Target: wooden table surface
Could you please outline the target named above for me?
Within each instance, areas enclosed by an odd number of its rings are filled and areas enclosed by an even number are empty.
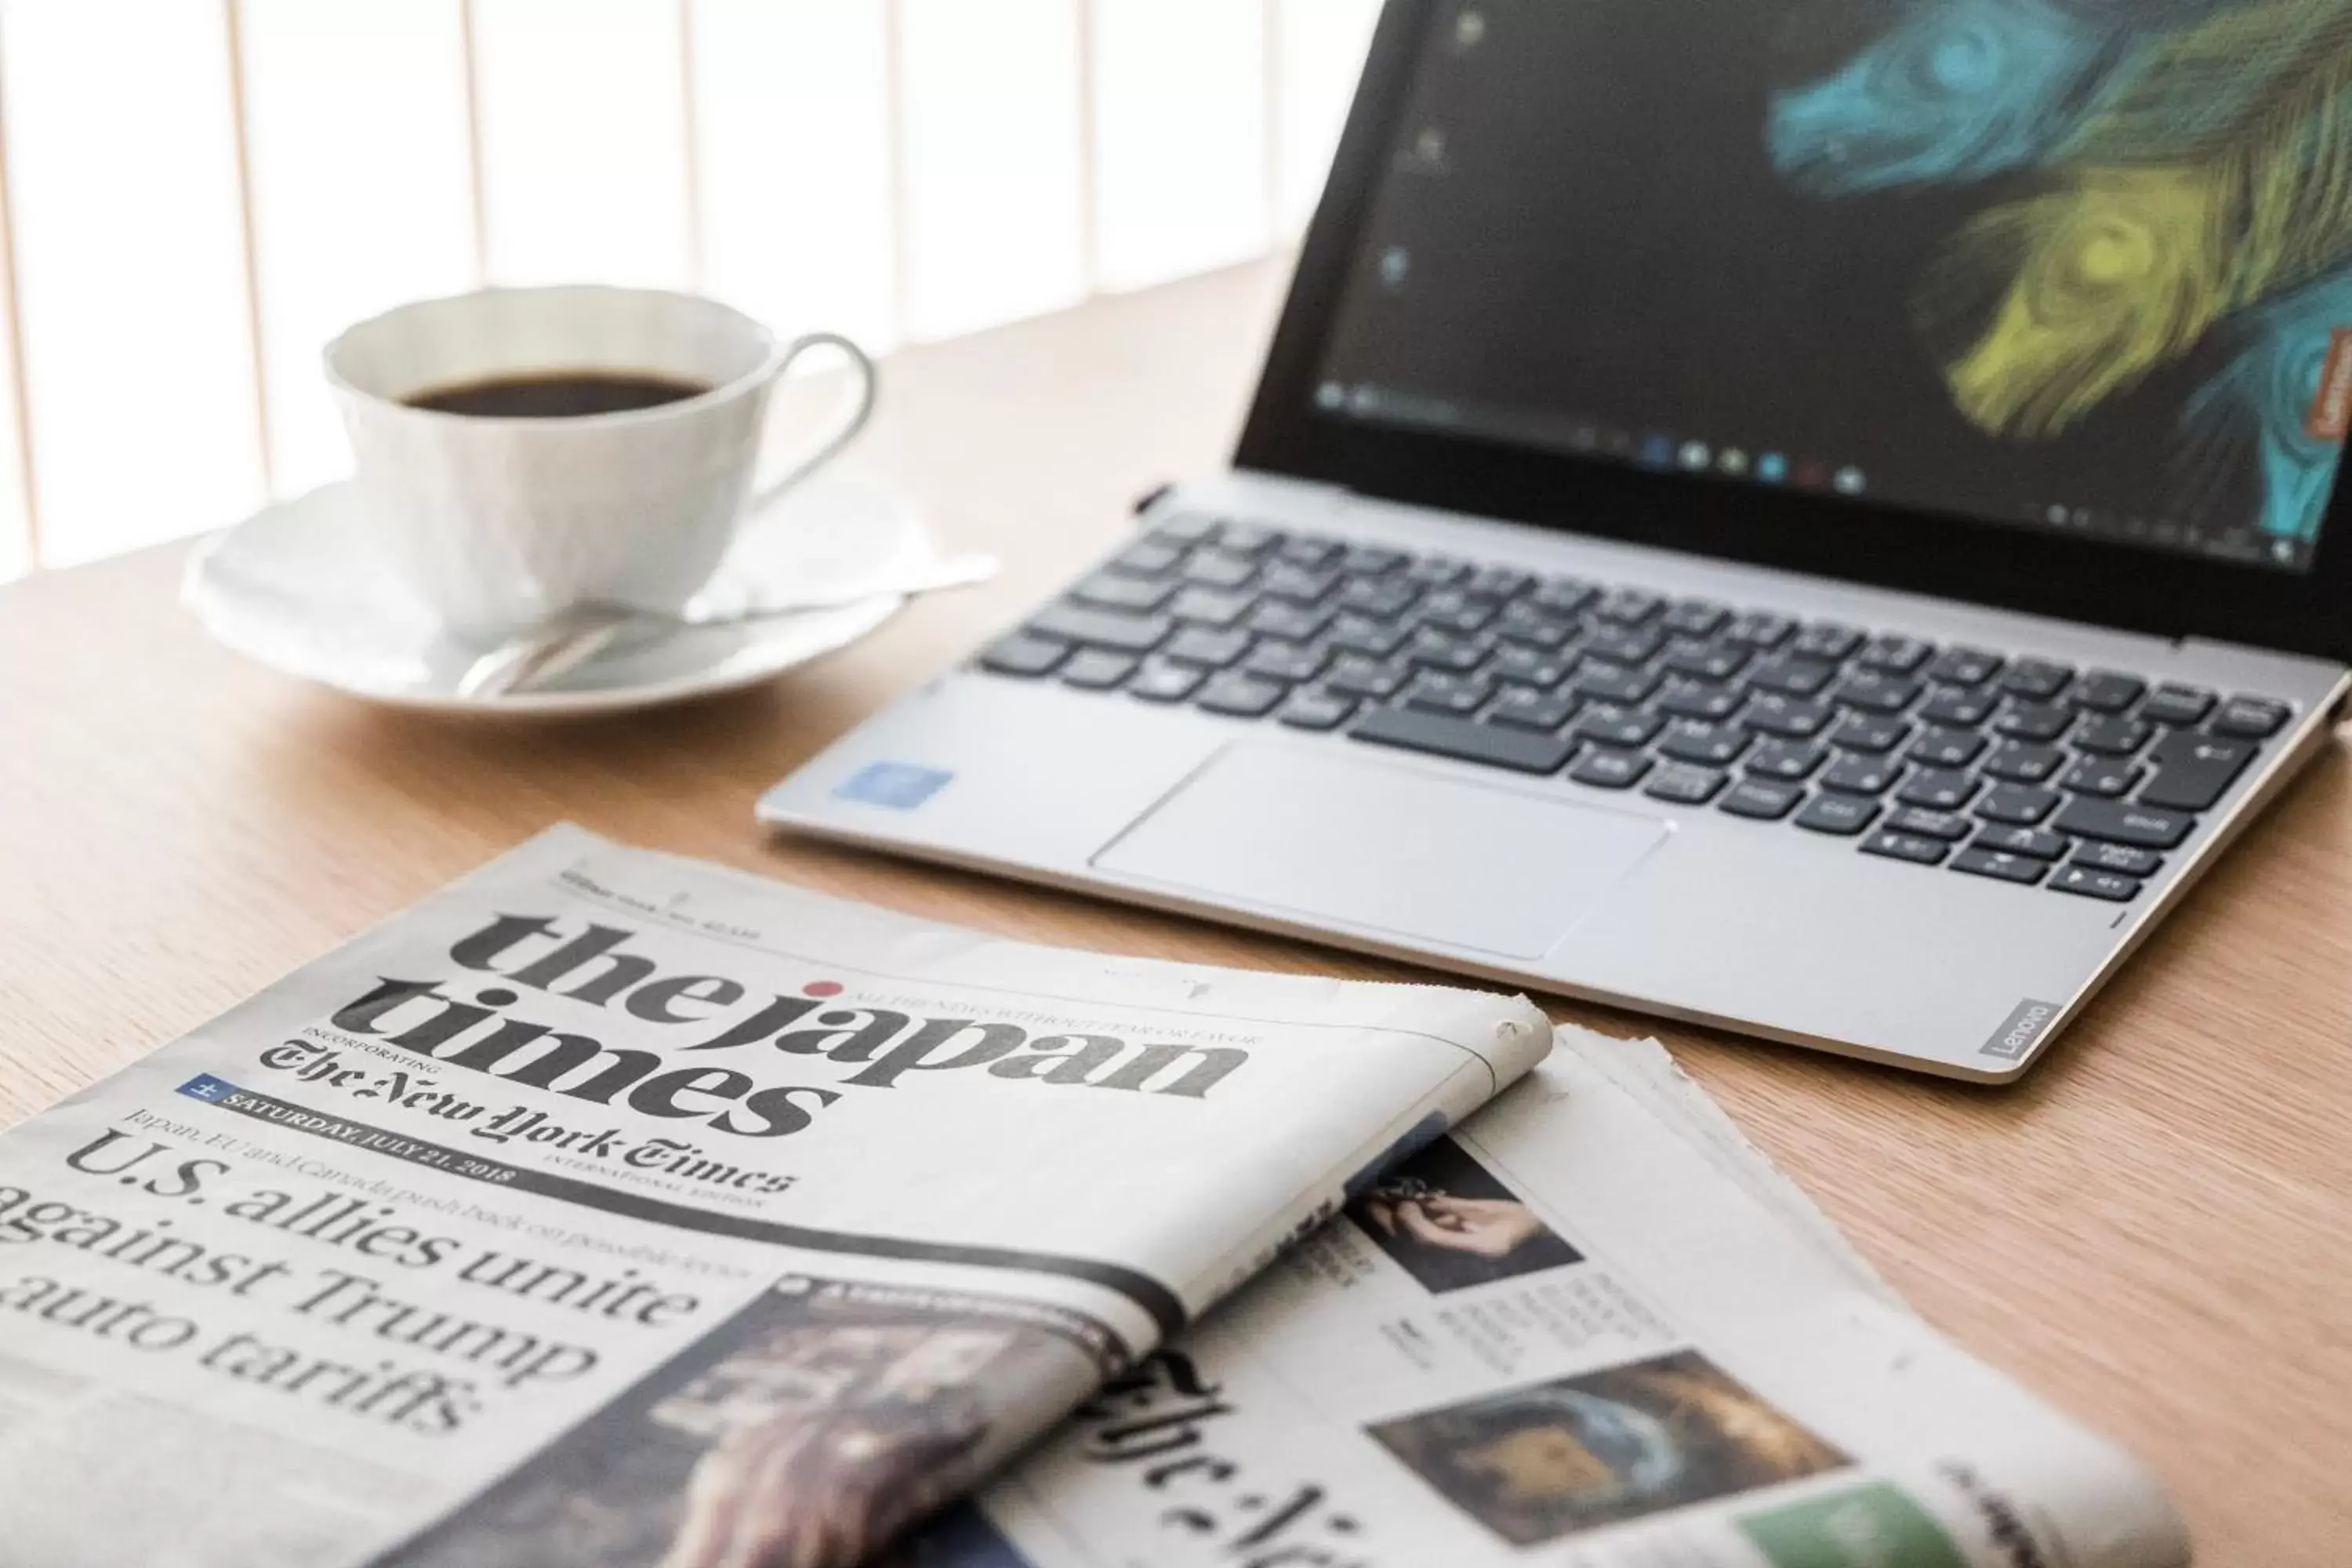
[[[1128,526],[1129,501],[1158,480],[1214,468],[1228,453],[1284,278],[1264,264],[892,357],[882,413],[858,459],[912,490],[950,542],[999,551],[1008,570],[988,589],[920,603],[868,642],[761,689],[655,713],[562,723],[461,722],[381,710],[269,674],[209,645],[173,603],[183,546],[0,587],[0,1124],[80,1087],[557,819],[910,911],[1034,940],[1225,963],[1395,977],[1400,966],[969,876],[761,836],[751,818],[754,796],[840,731],[968,648]],[[1930,1321],[2149,1459],[2182,1504],[2206,1563],[2287,1568],[2352,1563],[2352,776],[2340,739],[2114,981],[2048,1063],[2013,1090],[1973,1089],[1563,1001],[1555,1013],[1617,1035],[1658,1034]]]

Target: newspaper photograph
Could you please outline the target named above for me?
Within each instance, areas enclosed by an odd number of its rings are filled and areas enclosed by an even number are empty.
[[[1549,1023],[1523,998],[1247,973],[1030,947],[556,828],[0,1138],[0,1568],[840,1568],[971,1488],[1104,1384],[1150,1372],[1169,1338],[1353,1199],[1395,1209],[1398,1241],[1479,1218],[1372,1197],[1386,1168],[1440,1140],[1549,1050]]]
[[[1105,1386],[1038,1453],[893,1552],[894,1568],[1395,1568],[1539,1563],[1567,1568],[2180,1568],[2189,1547],[2168,1500],[2137,1462],[1941,1338],[1908,1312],[1657,1048],[1561,1029],[1554,1055],[1487,1110],[1411,1156],[1350,1203],[1339,1219],[1196,1329]]]

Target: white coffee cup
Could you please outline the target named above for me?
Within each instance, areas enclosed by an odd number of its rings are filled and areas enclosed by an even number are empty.
[[[400,307],[352,327],[326,347],[325,361],[355,453],[357,484],[383,561],[458,638],[490,644],[582,601],[610,601],[657,611],[677,611],[713,575],[740,524],[832,457],[861,428],[871,410],[877,376],[870,360],[846,339],[823,331],[783,342],[756,321],[711,300],[653,289],[571,286],[488,289]],[[412,406],[409,400],[469,384],[570,373],[641,374],[709,388],[674,401],[616,412],[551,417],[488,416]],[[859,382],[847,418],[789,471],[751,493],[771,390],[794,359],[821,343],[845,352]]]

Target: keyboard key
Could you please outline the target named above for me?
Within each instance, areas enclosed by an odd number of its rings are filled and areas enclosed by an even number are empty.
[[[1717,808],[1727,814],[1759,820],[1778,820],[1787,816],[1805,794],[1801,787],[1749,777],[1738,782],[1721,799]]]
[[[1709,767],[1722,767],[1737,760],[1747,750],[1753,738],[1748,731],[1735,724],[1716,724],[1686,721],[1671,724],[1655,748],[1664,757]]]
[[[1968,837],[1973,825],[1970,819],[1956,812],[1939,811],[1913,806],[1904,806],[1894,811],[1887,819],[1887,827],[1896,831],[1953,841]]]
[[[1811,776],[1825,760],[1826,752],[1819,746],[1804,742],[1774,739],[1766,741],[1748,757],[1744,765],[1748,774],[1788,782],[1801,781]]]
[[[1275,530],[1260,524],[1230,519],[1220,525],[1214,540],[1220,548],[1244,554],[1262,554],[1271,550],[1282,542],[1284,536]]]
[[[1567,722],[1577,711],[1580,700],[1570,692],[1545,691],[1525,687],[1507,687],[1486,715],[1490,722],[1538,731],[1555,731]]]
[[[1843,660],[1864,642],[1864,634],[1858,629],[1837,623],[1823,621],[1808,623],[1797,635],[1789,650],[1793,654],[1835,662]]]
[[[1260,591],[1268,596],[1300,605],[1318,605],[1329,595],[1339,580],[1336,573],[1308,569],[1286,560],[1269,565],[1262,574],[1259,582]]]
[[[1126,689],[1130,695],[1145,700],[1163,702],[1179,701],[1191,695],[1205,678],[1202,671],[1193,668],[1173,664],[1156,658],[1146,658],[1142,667],[1129,680]]]
[[[1900,712],[1916,700],[1924,687],[1915,679],[1868,669],[1858,669],[1845,678],[1832,694],[1832,700],[1842,705],[1869,712],[1891,714]]]
[[[1085,689],[1110,689],[1124,682],[1139,665],[1137,657],[1099,649],[1087,648],[1076,651],[1061,668],[1060,677],[1066,685]]]
[[[2022,742],[2045,742],[2058,739],[2071,727],[2074,715],[2067,710],[2035,703],[2022,703],[2011,706],[1994,718],[1991,727],[1996,733]]]
[[[1746,666],[1751,656],[1751,651],[1738,645],[1727,643],[1683,642],[1670,650],[1664,660],[1664,668],[1674,673],[1713,681],[1727,679]]]
[[[1447,589],[1433,593],[1424,599],[1414,616],[1420,624],[1464,635],[1480,632],[1495,617],[1496,606],[1491,601],[1470,596],[1461,591]]]
[[[1873,753],[1887,752],[1902,744],[1911,734],[1911,725],[1900,719],[1866,715],[1849,717],[1830,737],[1831,743],[1846,751]]]
[[[2058,781],[2061,787],[2080,794],[2101,796],[2117,796],[2129,793],[2143,775],[2144,771],[2138,764],[2124,760],[2084,756],[2077,761]],[[2151,804],[2175,804],[2168,801]]]
[[[2051,889],[2112,901],[2127,901],[2140,891],[2141,882],[2132,878],[2078,864],[2062,868],[2047,884]]]
[[[1762,650],[1777,647],[1788,639],[1795,628],[1795,623],[1790,617],[1769,612],[1751,611],[1736,615],[1722,635],[1728,640]]]
[[[1495,636],[1549,651],[1562,649],[1577,637],[1579,628],[1571,622],[1522,600],[1514,600],[1505,605],[1490,628]]]
[[[2287,720],[2290,710],[2285,704],[2265,699],[2237,696],[2223,703],[2209,726],[2216,734],[2260,740],[2276,732]]]
[[[1748,675],[1748,682],[1752,689],[1798,698],[1810,698],[1821,692],[1836,674],[1836,667],[1818,661],[1789,658],[1776,658],[1756,667]]]
[[[1465,580],[1472,574],[1473,568],[1468,563],[1445,557],[1431,555],[1413,559],[1403,573],[1406,580],[1426,586],[1449,586]]]
[[[1604,746],[1636,747],[1647,744],[1662,728],[1664,721],[1648,712],[1609,705],[1591,707],[1575,725],[1574,734]]]
[[[1797,826],[1820,833],[1849,837],[1861,833],[1879,814],[1878,806],[1868,799],[1848,795],[1821,795],[1809,801],[1794,818]]]
[[[1249,615],[1244,624],[1253,631],[1289,642],[1305,642],[1318,636],[1332,619],[1332,612],[1325,608],[1278,602],[1262,604]]]
[[[1418,602],[1419,591],[1412,585],[1401,580],[1376,578],[1351,578],[1341,587],[1335,600],[1342,607],[1384,619],[1400,617]]]
[[[2194,818],[2188,814],[2093,797],[2074,798],[2050,825],[2058,831],[2078,837],[2146,848],[2167,850],[2179,847],[2194,826]]]
[[[1589,752],[1567,775],[1574,781],[1597,787],[1619,789],[1631,787],[1649,773],[1654,765],[1650,758],[1634,752],[1603,748]]]
[[[1348,732],[1352,739],[1531,773],[1547,774],[1556,772],[1578,748],[1573,740],[1399,708],[1381,708],[1365,714]]]
[[[1494,684],[1484,676],[1461,676],[1429,672],[1422,676],[1407,692],[1404,700],[1408,707],[1425,711],[1467,716],[1480,710],[1493,697]]]
[[[1253,639],[1248,633],[1236,629],[1217,629],[1202,626],[1189,626],[1179,632],[1167,645],[1163,656],[1171,661],[1221,669],[1241,659],[1249,651]]]
[[[2075,863],[2101,870],[2112,871],[2137,878],[2144,878],[2155,874],[2163,865],[2163,857],[2149,850],[2124,845],[2086,840],[2078,847],[2074,858]]]
[[[1245,673],[1290,684],[1311,680],[1320,674],[1328,657],[1324,650],[1307,644],[1266,640],[1251,651],[1242,665]]]
[[[1522,685],[1547,689],[1558,686],[1566,679],[1574,662],[1573,656],[1562,656],[1523,646],[1507,646],[1497,649],[1487,665],[1488,671],[1500,679]]]
[[[2005,825],[2032,826],[2042,822],[2058,804],[2061,796],[2051,789],[2018,784],[2000,784],[1989,791],[1974,808],[1979,818]],[[2063,831],[2077,832],[2062,821],[2055,825]]]
[[[1498,600],[1515,597],[1523,593],[1535,583],[1535,575],[1523,570],[1493,564],[1477,571],[1466,585],[1468,592]]]
[[[2121,712],[2137,702],[2146,690],[2145,682],[2134,676],[2104,670],[2095,670],[2084,675],[2078,680],[2069,697],[2075,706],[2098,713],[2110,714]]]
[[[2253,741],[2203,734],[2189,730],[2169,730],[2148,754],[2158,772],[2137,798],[2143,805],[2186,811],[2202,811],[2217,802],[2260,750]]]
[[[1055,640],[1138,653],[1150,650],[1167,638],[1174,627],[1166,616],[1055,604],[1045,608],[1031,620],[1026,629],[1035,635]]]
[[[1343,614],[1335,622],[1327,638],[1328,645],[1337,652],[1360,654],[1378,658],[1385,658],[1394,654],[1409,640],[1411,634],[1402,626],[1360,615]]]
[[[1924,865],[1940,864],[1949,851],[1948,845],[1933,837],[1911,835],[1883,828],[1864,838],[1859,847],[1864,853],[1890,858]]]
[[[1944,689],[1934,693],[1919,710],[1919,717],[1927,722],[1940,726],[1967,729],[1979,726],[1998,704],[1998,698],[1990,692]]]
[[[2027,658],[2016,660],[1999,679],[1999,689],[2007,694],[2031,701],[2045,701],[2056,696],[2074,677],[2073,666],[2040,658]]]
[[[1175,621],[1222,627],[1233,626],[1255,603],[1254,595],[1244,591],[1215,590],[1189,585],[1180,591],[1167,607],[1167,614]]]
[[[1873,637],[1859,657],[1858,662],[1864,668],[1895,675],[1910,676],[1918,670],[1935,652],[1934,645],[1917,637],[1888,633]]]
[[[1253,718],[1265,714],[1284,699],[1287,690],[1283,685],[1234,671],[1223,671],[1209,679],[1195,699],[1196,705],[1205,710],[1227,716]]]
[[[1685,599],[1677,602],[1665,612],[1661,624],[1670,633],[1702,637],[1712,636],[1730,619],[1730,612],[1723,606],[1705,600]]]
[[[1655,655],[1664,643],[1664,634],[1655,627],[1635,628],[1604,624],[1596,628],[1583,646],[1583,651],[1590,657],[1625,666],[1643,665]]]
[[[2061,858],[2069,847],[2069,841],[2062,836],[2043,829],[2021,826],[1989,826],[1982,828],[1973,840],[1973,847],[2048,861]]]
[[[2108,756],[2129,756],[2138,752],[2153,732],[2154,726],[2141,720],[2116,716],[2101,716],[2084,722],[2073,733],[2072,743],[2077,751]]]
[[[1081,582],[1070,592],[1073,598],[1086,604],[1111,609],[1147,611],[1157,610],[1177,591],[1173,583],[1144,577],[1105,572]]]
[[[1971,731],[1935,728],[1926,731],[1907,752],[1908,760],[1928,766],[1942,768],[1964,768],[1986,749],[1987,742],[1984,737]]]
[[[1775,693],[1758,696],[1742,718],[1748,727],[1763,733],[1789,739],[1809,739],[1818,734],[1832,720],[1834,712],[1827,706],[1780,694]]]
[[[1598,598],[1600,590],[1591,584],[1571,578],[1546,579],[1538,584],[1528,596],[1530,602],[1559,615],[1573,615]]]
[[[1639,626],[1662,613],[1664,602],[1660,595],[1637,588],[1622,587],[1604,594],[1593,612],[1601,618],[1627,626]]]
[[[1341,695],[1361,699],[1382,699],[1392,695],[1405,684],[1411,673],[1405,667],[1357,654],[1341,655],[1333,665],[1326,685]]]
[[[1184,580],[1204,586],[1230,589],[1247,584],[1256,573],[1258,563],[1251,557],[1218,549],[1197,549],[1183,565],[1181,574]]]
[[[1169,572],[1182,560],[1184,552],[1181,544],[1156,538],[1149,538],[1131,544],[1106,565],[1108,570],[1144,576],[1158,576]]]
[[[1962,647],[1948,647],[1929,664],[1927,672],[1930,679],[1942,684],[1961,687],[1978,687],[1999,673],[2005,662],[2000,657],[1990,652]]]
[[[2192,725],[2201,721],[2212,707],[2215,700],[2213,693],[2198,688],[2168,683],[2158,687],[2140,708],[2138,716],[2150,721],[2169,726]]]
[[[1621,668],[1605,665],[1591,665],[1582,669],[1571,682],[1571,689],[1581,696],[1598,700],[1624,705],[1637,704],[1648,698],[1660,685],[1660,677],[1643,670]]]
[[[2057,749],[2017,741],[2005,741],[1995,746],[1981,764],[1981,770],[1988,777],[2015,783],[2038,784],[2049,778],[2064,762],[2064,754]]]
[[[1987,849],[1969,847],[1958,851],[1950,863],[1954,870],[2028,885],[2039,882],[2046,869],[2044,863],[2029,858]]]
[[[1055,640],[1016,633],[997,640],[983,652],[979,662],[983,668],[1001,674],[1022,677],[1033,677],[1045,674],[1059,664],[1069,651],[1066,644]]]
[[[1905,781],[1895,798],[1901,804],[1942,812],[1958,811],[1974,798],[1981,786],[1980,783],[1963,772],[1932,769],[1916,773]]]
[[[1313,731],[1328,731],[1345,722],[1354,712],[1357,702],[1325,688],[1298,689],[1288,698],[1276,716],[1280,723],[1293,728]]]
[[[1491,650],[1485,642],[1425,627],[1412,634],[1405,652],[1408,661],[1419,667],[1451,673],[1465,673],[1481,667]]]
[[[1739,710],[1744,697],[1736,688],[1689,681],[1670,682],[1654,703],[1660,711],[1674,717],[1712,721],[1728,718]]]
[[[1282,542],[1278,552],[1284,559],[1311,569],[1326,569],[1337,566],[1346,552],[1346,546],[1339,541],[1312,535],[1292,535]]]
[[[1892,759],[1854,754],[1841,754],[1822,775],[1820,783],[1826,788],[1847,794],[1871,795],[1881,794],[1895,783],[1904,771],[1901,763]]]
[[[1694,805],[1704,805],[1722,790],[1727,776],[1717,769],[1675,763],[1659,770],[1643,791],[1646,795],[1671,803]]]

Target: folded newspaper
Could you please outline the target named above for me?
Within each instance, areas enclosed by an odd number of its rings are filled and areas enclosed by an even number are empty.
[[[0,1140],[0,1568],[784,1568],[845,1566],[976,1480],[1116,1377],[1115,1405],[1191,1362],[1155,1357],[1170,1337],[1409,1152],[1424,1149],[1544,1056],[1551,1026],[1528,1002],[1464,991],[1246,973],[1037,948],[902,918],[684,860],[616,848],[571,828],[554,830]],[[1328,1353],[1392,1379],[1372,1345],[1333,1341]],[[1116,1532],[1123,1497],[1104,1493],[1093,1529]],[[1107,1560],[1156,1550],[1155,1523]]]
[[[2177,1568],[2189,1560],[2186,1535],[2153,1479],[2129,1458],[1936,1335],[1902,1307],[1827,1224],[1652,1043],[1622,1044],[1563,1027],[1553,1056],[1467,1125],[1423,1148],[1211,1320],[1112,1381],[1040,1453],[893,1551],[893,1568],[1469,1568],[1535,1562],[1569,1568]]]

